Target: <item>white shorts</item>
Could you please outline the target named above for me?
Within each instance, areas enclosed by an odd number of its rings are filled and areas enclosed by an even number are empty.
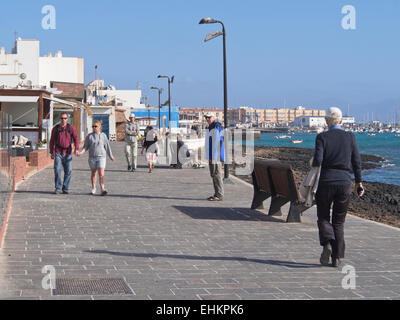
[[[106,165],[106,158],[102,157],[98,157],[96,158],[89,158],[89,161],[88,159],[90,169],[94,170],[97,169],[105,169]]]
[[[147,152],[146,155],[146,159],[148,163],[156,164],[154,163],[156,163],[158,158],[157,159],[157,155],[158,154],[154,153]]]

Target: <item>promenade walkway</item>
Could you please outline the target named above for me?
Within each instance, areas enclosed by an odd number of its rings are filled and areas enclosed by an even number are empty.
[[[112,143],[112,149],[117,159],[115,163],[108,161],[106,183],[109,193],[108,197],[90,196],[90,179],[86,155],[79,159],[74,158],[74,168],[70,195],[53,195],[53,168],[45,169],[20,185],[15,196],[3,247],[0,251],[0,299],[193,299],[400,299],[400,230],[349,216],[346,223],[347,256],[343,263],[354,267],[356,274],[356,288],[347,290],[342,287],[343,277],[342,268],[336,269],[318,264],[321,249],[319,245],[315,208],[306,212],[302,224],[286,224],[283,219],[270,218],[261,212],[251,211],[252,188],[236,179],[235,184],[226,186],[226,200],[220,203],[211,203],[204,200],[213,193],[208,169],[194,169],[176,170],[160,167],[149,175],[141,156],[137,173],[127,173],[122,143]],[[133,294],[117,295],[52,295],[51,290],[42,289],[42,268],[46,265],[53,265],[56,271],[56,278],[81,279],[122,278],[131,290]]]

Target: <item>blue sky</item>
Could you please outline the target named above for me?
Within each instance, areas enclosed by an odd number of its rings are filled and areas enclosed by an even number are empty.
[[[204,17],[212,17],[223,21],[227,29],[227,47],[229,106],[283,107],[285,100],[287,108],[301,105],[314,108],[325,108],[336,104],[346,111],[349,104],[351,113],[361,120],[374,113],[375,119],[386,120],[394,118],[395,107],[400,112],[400,95],[399,91],[400,57],[400,2],[396,0],[259,0],[238,1],[234,0],[168,0],[137,1],[47,0],[2,0],[0,24],[0,44],[9,52],[13,46],[14,30],[18,30],[20,37],[41,40],[41,55],[62,50],[65,56],[76,56],[85,58],[85,83],[94,78],[94,65],[99,65],[99,76],[120,89],[135,89],[139,82],[152,105],[158,104],[156,92],[149,89],[153,85],[167,87],[166,79],[157,79],[158,74],[176,75],[176,82],[172,88],[172,103],[179,106],[204,107],[223,107],[222,38],[203,43],[206,34],[218,30],[220,25],[198,25],[199,20]],[[40,9],[49,3],[56,8],[56,30],[43,30],[41,24],[43,16]],[[356,10],[356,30],[345,30],[341,27],[342,9],[346,5],[353,5]]]

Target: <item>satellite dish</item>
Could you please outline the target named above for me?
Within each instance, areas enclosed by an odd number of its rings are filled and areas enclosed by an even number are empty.
[[[27,75],[25,73],[21,73],[23,74],[20,74],[20,78],[23,80],[27,78]]]

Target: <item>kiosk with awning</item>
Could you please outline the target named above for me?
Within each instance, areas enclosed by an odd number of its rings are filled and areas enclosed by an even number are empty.
[[[64,100],[54,97],[54,91],[29,89],[23,89],[0,89],[0,110],[11,115],[12,119],[12,135],[17,136],[21,135],[25,137],[34,144],[45,139],[49,140],[49,136],[53,126],[57,124],[58,118],[54,118],[53,114],[55,109],[63,111],[63,110],[70,111],[85,109],[80,103]],[[74,120],[74,126],[80,128],[80,116]],[[79,122],[76,125],[75,121]]]

